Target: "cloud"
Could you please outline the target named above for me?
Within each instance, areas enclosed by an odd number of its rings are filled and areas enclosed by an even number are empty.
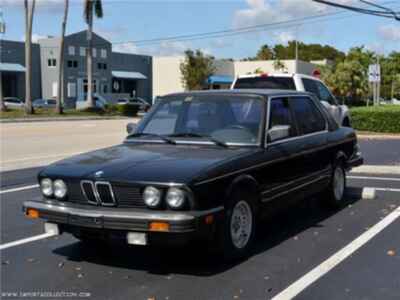
[[[378,28],[378,34],[383,40],[393,42],[400,42],[400,26],[392,25],[384,25]]]
[[[50,37],[46,35],[37,34],[33,33],[32,36],[32,41],[33,43],[37,43],[40,39],[44,39]],[[21,37],[21,41],[25,41],[25,34]]]
[[[290,41],[295,40],[295,33],[294,33],[290,31],[285,31],[275,34],[276,38],[279,42],[279,43],[286,44]]]
[[[113,51],[127,53],[140,54],[156,56],[178,56],[183,54],[186,49],[192,48],[189,43],[181,42],[163,42],[160,44],[148,46],[143,46],[139,47],[133,43],[127,43],[117,44],[113,45]],[[208,49],[201,49],[208,54]]]
[[[247,8],[238,10],[234,15],[233,24],[234,28],[251,26],[301,18],[313,15],[322,14],[334,11],[335,8],[309,0],[282,0],[278,1],[254,0],[245,0],[248,6]],[[357,0],[340,0],[336,2],[338,3],[352,5],[361,5]]]

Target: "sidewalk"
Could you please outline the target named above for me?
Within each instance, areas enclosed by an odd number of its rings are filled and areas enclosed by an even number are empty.
[[[73,116],[69,117],[43,117],[21,118],[0,119],[0,123],[21,123],[42,122],[47,122],[68,121],[75,121],[96,120],[128,120],[130,119],[135,120],[140,119],[140,117],[136,117],[114,116]]]

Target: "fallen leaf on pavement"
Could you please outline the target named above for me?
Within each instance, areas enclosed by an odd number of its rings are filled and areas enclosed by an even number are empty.
[[[396,255],[395,254],[395,251],[393,250],[389,250],[387,253],[387,255],[392,256]]]

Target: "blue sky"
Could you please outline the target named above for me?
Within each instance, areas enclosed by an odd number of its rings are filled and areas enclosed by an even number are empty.
[[[337,12],[329,7],[315,3],[310,0],[243,0],[165,1],[103,0],[105,18],[95,21],[95,31],[112,42],[135,41],[162,37],[238,28]],[[134,43],[116,44],[114,48],[118,51],[158,55],[178,55],[188,48],[199,48],[219,58],[242,58],[254,55],[262,44],[284,43],[296,36],[304,42],[328,44],[345,51],[354,46],[364,45],[372,50],[389,52],[393,50],[400,51],[400,22],[388,19],[354,14],[348,12],[315,20],[302,22],[299,27],[276,28],[271,30],[217,38],[186,41],[165,42],[151,45],[138,45]],[[36,12],[33,32],[35,39],[48,35],[59,36],[62,13],[62,0],[38,0],[38,7]],[[7,25],[7,32],[4,39],[21,40],[24,35],[24,26],[22,0],[0,0]],[[67,32],[71,33],[85,29],[85,24],[82,17],[82,0],[71,0]],[[400,1],[375,1],[379,3],[390,3],[392,7],[400,10]],[[357,0],[338,0],[344,3],[359,4]]]

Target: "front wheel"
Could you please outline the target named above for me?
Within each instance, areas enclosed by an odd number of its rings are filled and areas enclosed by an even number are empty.
[[[238,195],[231,201],[226,208],[223,224],[220,229],[220,233],[218,237],[219,242],[222,243],[220,246],[224,256],[227,260],[243,258],[249,254],[254,242],[256,221],[255,223],[255,208],[251,198],[243,195]]]
[[[346,188],[346,173],[342,162],[338,162],[334,165],[333,169],[330,182],[326,193],[327,198],[329,206],[338,207],[342,206],[344,199],[344,195]]]

